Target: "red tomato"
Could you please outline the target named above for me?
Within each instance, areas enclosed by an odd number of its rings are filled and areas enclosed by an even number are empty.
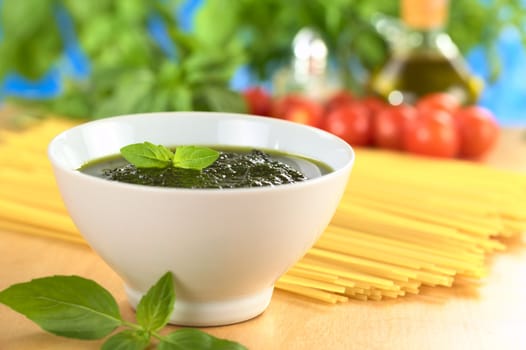
[[[372,122],[371,115],[367,108],[358,102],[354,102],[350,103],[346,103],[332,109],[325,117],[324,129],[340,137],[353,146],[365,146],[370,144],[372,139]]]
[[[422,97],[416,102],[415,106],[424,113],[429,110],[437,110],[435,109],[443,110],[450,113],[454,113],[454,111],[460,107],[460,101],[454,96],[450,94],[437,92],[428,94]]]
[[[373,119],[373,140],[375,145],[382,148],[401,150],[404,144],[403,139],[405,131],[407,125],[415,120],[418,114],[416,108],[410,105],[403,104],[401,105],[393,106],[389,105],[380,110]]]
[[[372,115],[375,115],[384,108],[389,105],[382,100],[382,99],[372,96],[368,96],[360,100],[360,104],[361,103],[369,110]]]
[[[264,116],[268,116],[270,113],[272,101],[271,95],[262,88],[257,86],[253,87],[250,87],[243,91],[243,96],[247,104],[249,114],[252,114]]]
[[[457,156],[460,146],[460,137],[453,117],[448,113],[442,110],[429,110],[426,114],[422,114],[409,124],[404,135],[404,149],[412,153],[423,155],[448,158]]]
[[[286,95],[275,100],[272,106],[271,116],[284,119],[299,123],[317,127],[321,127],[323,119],[323,109],[322,105],[305,97],[298,95]]]
[[[468,158],[476,158],[482,156],[492,148],[498,138],[499,130],[498,124],[493,114],[488,110],[479,106],[469,106],[458,110],[454,115],[456,119],[460,134],[461,141],[460,152],[460,156]]]
[[[340,90],[329,97],[327,101],[326,100],[325,108],[327,112],[331,111],[334,108],[342,104],[350,103],[351,102],[355,99],[351,92],[347,90]]]

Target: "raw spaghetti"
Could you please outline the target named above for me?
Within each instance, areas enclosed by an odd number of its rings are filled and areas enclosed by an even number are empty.
[[[328,303],[346,302],[349,298],[361,300],[378,300],[420,293],[422,286],[451,286],[457,283],[482,278],[487,272],[487,258],[489,254],[507,249],[501,239],[517,236],[526,231],[526,176],[464,161],[431,159],[384,151],[358,149],[356,164],[346,191],[332,221],[313,248],[276,283],[276,288]],[[86,244],[71,221],[62,203],[46,155],[46,147],[53,136],[73,125],[70,121],[50,118],[22,132],[0,130],[0,230],[65,240],[81,244]]]

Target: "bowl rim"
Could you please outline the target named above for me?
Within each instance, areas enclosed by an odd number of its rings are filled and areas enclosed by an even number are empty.
[[[299,189],[306,186],[313,186],[321,182],[327,182],[346,173],[349,173],[354,164],[356,156],[355,152],[352,146],[338,136],[321,129],[308,125],[271,117],[246,114],[242,113],[220,112],[196,111],[175,111],[173,112],[157,112],[139,113],[118,115],[96,120],[88,121],[78,125],[69,128],[54,136],[48,145],[47,150],[48,158],[54,168],[56,168],[74,177],[78,177],[84,181],[93,181],[103,186],[128,188],[135,191],[141,191],[167,193],[175,193],[210,194],[215,193],[228,194],[236,194],[250,192],[266,192],[280,190],[295,189]],[[108,123],[116,121],[123,121],[127,119],[139,119],[151,117],[152,116],[176,116],[181,118],[190,117],[205,116],[215,118],[250,118],[268,123],[272,123],[289,125],[295,128],[306,129],[310,130],[315,134],[319,134],[334,141],[342,146],[348,152],[349,160],[341,167],[318,177],[293,183],[271,186],[232,188],[225,189],[209,188],[184,188],[153,186],[126,183],[115,181],[111,181],[87,174],[81,172],[76,169],[65,166],[63,163],[56,159],[53,153],[58,143],[69,134],[73,133],[78,130],[94,125]]]

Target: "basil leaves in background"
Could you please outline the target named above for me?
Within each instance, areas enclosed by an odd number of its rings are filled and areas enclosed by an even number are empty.
[[[101,0],[1,0],[0,5],[0,81],[13,72],[30,79],[41,79],[51,69],[55,71],[56,85],[61,85],[56,96],[49,100],[16,99],[15,102],[32,106],[37,109],[73,117],[92,119],[115,115],[150,111],[197,110],[244,112],[246,107],[240,95],[229,88],[230,81],[240,67],[247,66],[257,79],[267,81],[276,68],[289,63],[291,42],[298,30],[306,26],[315,27],[324,37],[342,77],[349,88],[363,88],[363,77],[385,60],[388,53],[386,41],[376,32],[371,17],[379,12],[392,17],[398,17],[398,2],[378,0],[361,1],[281,0],[207,0],[202,2],[193,16],[176,16],[191,0],[147,0],[125,1]],[[451,7],[447,30],[464,54],[476,47],[483,48],[494,76],[498,75],[500,60],[494,44],[504,29],[511,26],[517,30],[522,40],[526,42],[524,0],[457,0],[449,2]],[[83,69],[76,66],[77,61],[85,62]],[[78,60],[67,60],[70,55]]]
[[[75,276],[55,276],[36,279],[25,283],[15,284],[0,292],[0,302],[20,313],[36,323],[43,329],[56,335],[78,339],[101,339],[107,337],[119,327],[125,328],[108,338],[102,346],[102,350],[143,350],[150,346],[152,339],[158,339],[157,350],[247,350],[244,346],[232,341],[217,338],[196,329],[180,329],[163,336],[159,333],[167,324],[175,302],[175,296],[172,273],[168,272],[159,279],[142,298],[137,306],[136,314],[137,324],[123,320],[115,300],[108,291],[94,281]]]
[[[175,13],[183,2],[179,0],[152,1],[148,0],[124,1],[102,0],[79,1],[75,0],[1,0],[0,8],[0,96],[2,91],[1,81],[12,73],[16,73],[27,79],[38,81],[52,70],[50,80],[54,80],[55,97],[47,99],[37,99],[24,96],[9,96],[11,101],[43,112],[59,114],[73,118],[94,119],[123,114],[146,112],[195,110],[245,112],[247,108],[241,96],[229,88],[230,80],[237,68],[246,61],[239,40],[225,36],[227,32],[214,36],[213,40],[205,39],[199,34],[183,31],[178,25]],[[168,45],[159,43],[159,36],[163,36]],[[219,25],[217,18],[208,19]],[[80,61],[84,67],[78,67]]]

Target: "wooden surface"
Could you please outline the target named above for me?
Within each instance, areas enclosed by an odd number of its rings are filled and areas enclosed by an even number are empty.
[[[511,243],[509,251],[491,259],[489,276],[484,280],[451,288],[426,288],[421,295],[377,302],[352,301],[338,305],[326,305],[277,290],[269,307],[261,316],[241,324],[204,329],[209,333],[241,342],[250,349],[405,349],[526,349],[526,240],[522,239]],[[0,291],[14,283],[27,281],[34,278],[56,274],[73,274],[96,280],[113,294],[118,301],[125,318],[133,320],[133,313],[127,303],[119,277],[89,248],[59,241],[31,237],[9,232],[0,232]],[[0,304],[0,350],[54,349],[98,349],[102,341],[79,341],[62,338],[47,334],[30,321]],[[498,145],[486,161],[497,166],[526,173],[526,132],[516,129],[504,130]]]

